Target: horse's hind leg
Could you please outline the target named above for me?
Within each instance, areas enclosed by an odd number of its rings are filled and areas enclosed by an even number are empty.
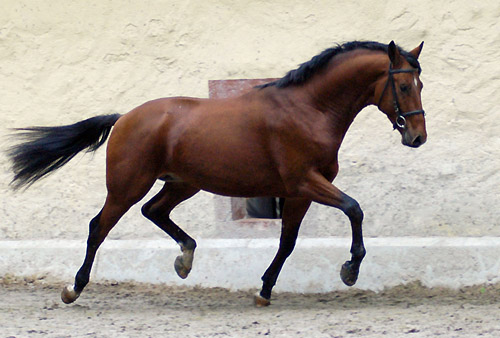
[[[175,261],[174,266],[177,273],[181,278],[185,279],[191,271],[196,243],[193,239],[173,222],[169,216],[171,211],[180,203],[196,194],[200,189],[191,186],[184,182],[178,181],[171,181],[166,183],[160,192],[142,207],[142,211],[143,215],[154,223],[174,239],[181,246],[182,255],[178,256]]]
[[[129,208],[140,200],[154,184],[155,178],[144,176],[145,177],[128,180],[124,179],[118,190],[116,185],[110,185],[115,187],[108,190],[108,194],[102,210],[90,223],[86,254],[84,262],[76,275],[74,285],[70,285],[63,289],[61,296],[62,301],[67,304],[74,302],[79,296],[89,281],[91,269],[98,249],[108,234],[121,217],[126,213]],[[125,174],[122,178],[126,177]]]

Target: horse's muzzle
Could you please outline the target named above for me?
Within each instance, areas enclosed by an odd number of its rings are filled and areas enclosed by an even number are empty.
[[[408,146],[413,148],[417,148],[424,144],[425,143],[427,139],[427,135],[419,133],[413,134],[407,131],[403,134],[402,141],[403,145]]]

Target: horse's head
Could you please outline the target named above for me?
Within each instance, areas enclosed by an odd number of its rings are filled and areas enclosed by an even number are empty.
[[[407,146],[414,147],[418,147],[426,142],[427,137],[424,114],[421,101],[421,93],[423,86],[419,76],[421,70],[418,61],[419,56],[423,46],[423,42],[409,53],[401,51],[392,40],[388,47],[388,55],[390,60],[390,64],[385,74],[381,80],[377,82],[375,90],[375,97],[378,97],[378,108],[385,113],[394,126],[402,135],[402,143]]]

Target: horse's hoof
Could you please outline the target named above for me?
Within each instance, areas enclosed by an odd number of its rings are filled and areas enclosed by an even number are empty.
[[[270,305],[271,303],[270,299],[267,299],[263,297],[258,293],[254,296],[254,303],[256,307],[266,307]]]
[[[353,286],[356,282],[358,277],[359,271],[359,269],[355,269],[352,267],[352,263],[350,261],[346,261],[342,266],[340,274],[341,279],[345,285],[349,286]]]
[[[182,256],[178,256],[175,261],[174,266],[177,273],[180,278],[185,279],[187,278],[191,270],[191,268],[187,268],[183,263],[183,256],[181,255]]]
[[[74,286],[72,285],[67,285],[63,290],[61,294],[61,299],[65,304],[69,304],[73,302],[79,297],[80,293],[78,293],[74,290]]]

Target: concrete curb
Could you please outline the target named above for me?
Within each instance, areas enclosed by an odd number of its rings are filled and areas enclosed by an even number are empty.
[[[260,277],[274,256],[280,241],[276,239],[199,239],[192,272],[186,280],[179,279],[173,268],[173,263],[180,250],[174,242],[167,240],[107,240],[98,252],[92,275],[92,281],[117,280],[190,286],[221,287],[233,290],[258,289],[261,285]],[[361,289],[377,291],[387,287],[418,280],[428,287],[441,286],[456,288],[469,285],[500,282],[500,237],[430,238],[403,237],[399,238],[365,238],[367,255],[362,265],[357,287]],[[283,268],[275,290],[312,293],[347,289],[339,279],[340,265],[349,258],[350,238],[329,238],[304,238],[297,241],[296,249]],[[33,241],[0,241],[0,275],[31,276],[47,275],[72,282],[74,275],[82,263],[85,251],[85,241],[65,240],[37,240]]]

